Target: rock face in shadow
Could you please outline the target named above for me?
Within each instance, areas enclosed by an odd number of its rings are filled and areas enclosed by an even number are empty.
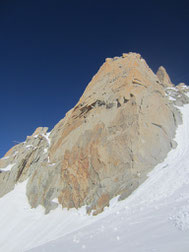
[[[0,160],[0,197],[14,189],[15,184],[27,180],[27,196],[32,208],[42,204],[45,208],[47,213],[59,204],[66,208],[78,208],[86,204],[88,213],[99,214],[109,203],[110,199],[118,195],[123,199],[135,190],[146,178],[147,173],[152,170],[155,165],[164,160],[167,154],[176,144],[173,140],[177,126],[182,122],[181,114],[175,105],[180,106],[189,102],[185,92],[189,90],[184,84],[180,84],[178,88],[174,86],[164,68],[160,67],[156,76],[139,54],[129,53],[112,59],[108,58],[88,85],[84,93],[75,107],[66,114],[65,118],[60,121],[51,132],[47,133],[48,128],[38,128],[31,137],[27,137],[25,142],[15,146],[6,153],[5,157]],[[58,203],[53,201],[58,198]]]

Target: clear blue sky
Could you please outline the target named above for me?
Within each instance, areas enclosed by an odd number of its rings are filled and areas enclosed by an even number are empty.
[[[165,66],[173,81],[177,83],[183,81],[189,84],[189,8],[186,1],[143,1],[121,1],[117,0],[99,1],[45,0],[11,1],[0,1],[0,113],[1,117],[0,126],[0,156],[4,155],[7,150],[14,145],[14,141],[24,141],[27,135],[31,135],[37,126],[46,126],[51,129],[60,119],[64,117],[65,113],[75,105],[90,80],[107,57],[119,56],[124,52],[139,52],[155,72],[160,65]]]

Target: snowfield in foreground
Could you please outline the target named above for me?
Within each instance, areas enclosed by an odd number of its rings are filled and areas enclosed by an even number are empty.
[[[4,252],[13,251],[18,252],[25,251],[42,252],[40,251],[57,252],[77,252],[81,251],[100,252],[124,252],[128,251],[133,252],[189,252],[189,105],[186,105],[180,109],[183,114],[183,124],[178,127],[175,140],[177,141],[178,145],[176,149],[170,152],[164,162],[158,165],[149,175],[148,179],[129,197],[125,200],[118,203],[116,198],[111,201],[111,206],[105,209],[103,213],[95,217],[86,215],[84,206],[81,210],[63,210],[59,207],[46,216],[42,207],[35,209],[30,209],[25,193],[26,182],[17,185],[14,191],[9,193],[0,199],[0,251]]]

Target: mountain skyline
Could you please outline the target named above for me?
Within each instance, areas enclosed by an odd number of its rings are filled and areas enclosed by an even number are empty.
[[[64,117],[65,113],[75,105],[88,83],[107,57],[119,56],[124,52],[140,52],[155,73],[161,64],[167,69],[173,83],[188,82],[189,52],[188,48],[189,40],[188,28],[189,22],[187,5],[183,2],[169,4],[159,1],[158,5],[152,2],[138,3],[126,3],[122,1],[103,1],[99,2],[87,1],[78,2],[73,0],[66,3],[59,1],[40,1],[36,3],[23,1],[8,1],[0,4],[1,41],[0,74],[1,91],[0,95],[1,123],[0,140],[1,138],[0,156],[4,155],[7,150],[17,142],[21,142],[39,126],[47,126],[51,129],[60,119]]]

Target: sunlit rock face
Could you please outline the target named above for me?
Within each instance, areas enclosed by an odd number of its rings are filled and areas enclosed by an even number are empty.
[[[109,204],[110,199],[118,195],[123,199],[136,189],[146,178],[147,173],[157,164],[163,160],[171,149],[177,147],[173,139],[177,127],[182,121],[181,115],[175,105],[180,106],[189,102],[185,93],[188,87],[181,83],[178,88],[174,86],[164,68],[160,67],[156,76],[138,53],[122,54],[122,57],[108,58],[88,85],[84,93],[74,108],[67,113],[65,117],[57,124],[51,132],[47,133],[48,128],[38,128],[31,137],[27,137],[25,142],[15,146],[0,160],[0,197],[14,189],[15,184],[27,180],[27,196],[32,208],[42,204],[45,208],[47,213],[61,204],[65,208],[78,208],[86,204],[89,213],[98,214]]]
[[[164,87],[172,87],[174,86],[171,81],[170,78],[165,69],[163,66],[160,66],[156,74],[161,83]]]

